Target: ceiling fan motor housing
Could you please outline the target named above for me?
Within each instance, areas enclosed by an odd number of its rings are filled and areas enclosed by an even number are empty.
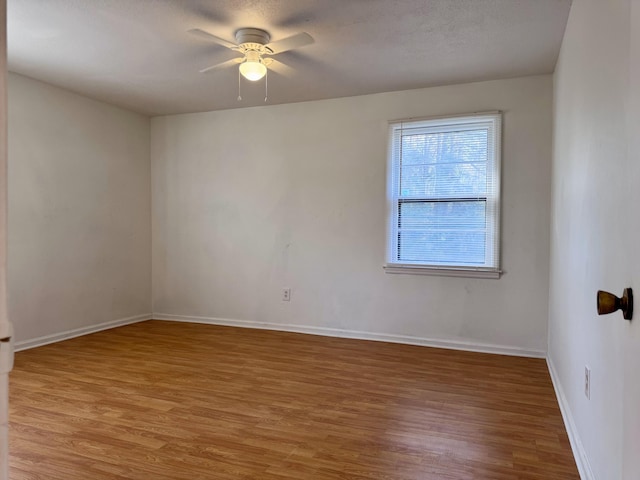
[[[247,43],[251,43],[261,45],[265,45],[269,43],[270,39],[270,35],[265,31],[260,29],[250,28],[244,28],[238,30],[235,35],[238,44],[241,45]]]

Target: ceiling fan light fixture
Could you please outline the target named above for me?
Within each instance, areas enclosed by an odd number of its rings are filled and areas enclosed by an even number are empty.
[[[247,80],[252,81],[257,81],[264,77],[267,73],[267,69],[265,65],[259,61],[250,61],[248,60],[240,64],[239,68],[240,72]]]
[[[302,32],[271,43],[271,35],[264,30],[255,28],[242,28],[236,31],[235,35],[237,44],[234,44],[209,32],[196,28],[188,31],[193,34],[212,41],[228,48],[242,55],[233,59],[200,70],[201,73],[206,73],[231,64],[239,64],[238,77],[238,84],[240,89],[240,74],[250,81],[255,82],[265,77],[268,72],[268,66],[272,64],[273,60],[270,56],[285,52],[314,43],[313,39],[308,33]],[[265,81],[265,90],[267,86]]]

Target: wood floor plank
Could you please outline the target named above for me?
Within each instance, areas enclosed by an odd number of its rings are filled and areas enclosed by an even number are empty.
[[[541,360],[279,332],[168,322],[148,321],[18,353],[10,387],[10,480],[170,480],[218,479],[223,480],[473,480],[579,480],[578,474],[545,362]]]

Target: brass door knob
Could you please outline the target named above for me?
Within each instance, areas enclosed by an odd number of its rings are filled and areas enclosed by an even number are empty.
[[[623,313],[624,318],[628,320],[632,320],[633,310],[633,296],[631,288],[625,288],[622,297],[619,298],[609,292],[601,291],[597,291],[597,310],[599,315],[602,315],[612,313],[620,309]]]

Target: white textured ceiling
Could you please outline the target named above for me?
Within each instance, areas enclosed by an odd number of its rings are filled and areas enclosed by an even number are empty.
[[[314,44],[273,57],[285,64],[269,75],[269,104],[286,103],[553,72],[572,0],[145,0],[8,0],[8,28],[9,70],[149,115],[228,109],[264,104],[264,82],[251,83],[243,81],[243,101],[236,101],[238,84],[237,66],[200,75],[199,69],[234,57],[233,51],[188,34],[190,28],[201,28],[232,42],[237,28],[252,27],[267,29],[274,41],[305,30],[316,40]]]

